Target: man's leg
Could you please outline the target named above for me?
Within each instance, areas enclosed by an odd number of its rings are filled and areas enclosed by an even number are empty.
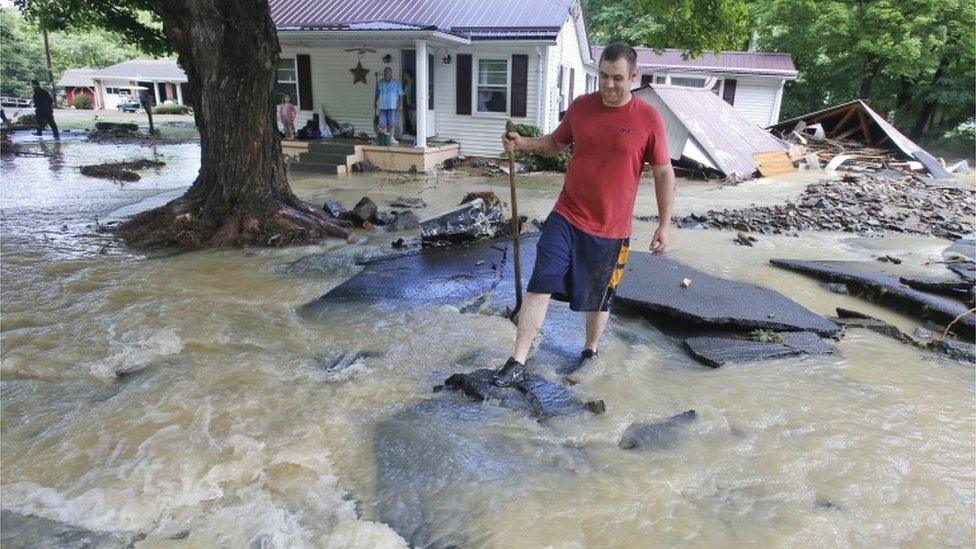
[[[55,139],[59,139],[59,131],[57,126],[52,112],[48,116],[48,122],[52,130],[53,136]]]
[[[519,312],[518,326],[515,347],[512,357],[521,364],[525,364],[528,354],[545,318],[551,294],[526,293],[522,306]]]
[[[600,340],[608,322],[609,315],[609,311],[590,311],[586,313],[586,338],[585,349],[596,351]]]
[[[42,113],[35,111],[35,120],[36,128],[35,135],[42,136],[43,128],[45,127],[46,123],[45,119]]]

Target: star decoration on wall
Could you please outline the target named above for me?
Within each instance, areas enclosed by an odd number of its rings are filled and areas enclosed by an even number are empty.
[[[369,71],[362,66],[361,62],[358,61],[355,68],[350,69],[350,71],[353,75],[353,83],[355,84],[361,82],[365,85],[367,84],[367,76]]]

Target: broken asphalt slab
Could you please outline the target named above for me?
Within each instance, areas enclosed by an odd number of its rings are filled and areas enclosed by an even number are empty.
[[[760,341],[738,337],[722,335],[711,335],[686,338],[683,343],[685,348],[693,358],[704,365],[716,368],[732,363],[756,362],[766,360],[810,354],[829,354],[834,352],[834,348],[813,332],[773,332],[771,341]]]
[[[615,300],[645,313],[660,313],[701,326],[734,329],[763,329],[779,331],[809,331],[824,336],[833,336],[842,332],[839,326],[805,308],[775,291],[754,285],[713,276],[661,255],[642,252],[631,253],[623,279],[618,287]],[[684,289],[681,282],[686,278],[691,280],[690,286]]]
[[[901,283],[899,277],[880,270],[876,265],[869,262],[845,261],[823,261],[780,259],[775,258],[770,260],[773,265],[810,275],[828,281],[846,283],[860,297],[897,308],[922,319],[931,319],[946,325],[958,318],[953,330],[962,336],[971,339],[976,328],[976,317],[962,301],[911,288]]]

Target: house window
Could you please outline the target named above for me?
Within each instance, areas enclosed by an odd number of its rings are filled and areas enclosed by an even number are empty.
[[[509,68],[507,59],[479,59],[478,63],[476,92],[477,96],[476,102],[478,113],[506,113],[508,109],[508,98]]]
[[[666,84],[667,82],[667,77],[665,76],[655,76],[654,81],[657,84]]]
[[[280,103],[283,95],[287,93],[291,96],[293,104],[298,105],[299,104],[297,75],[296,62],[294,58],[284,58],[279,60],[277,72],[277,82],[276,86],[277,100]]]
[[[671,85],[681,86],[701,88],[704,87],[706,81],[704,78],[694,77],[687,77],[671,76]]]

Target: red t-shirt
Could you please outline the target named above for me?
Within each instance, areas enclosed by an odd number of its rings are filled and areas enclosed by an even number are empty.
[[[552,135],[562,145],[575,144],[564,182],[564,186],[553,209],[577,228],[590,235],[606,238],[628,238],[631,233],[632,219],[640,175],[645,161],[653,165],[664,165],[670,162],[667,147],[665,126],[659,113],[645,101],[635,96],[625,105],[617,107],[605,106],[598,91],[575,99]]]

